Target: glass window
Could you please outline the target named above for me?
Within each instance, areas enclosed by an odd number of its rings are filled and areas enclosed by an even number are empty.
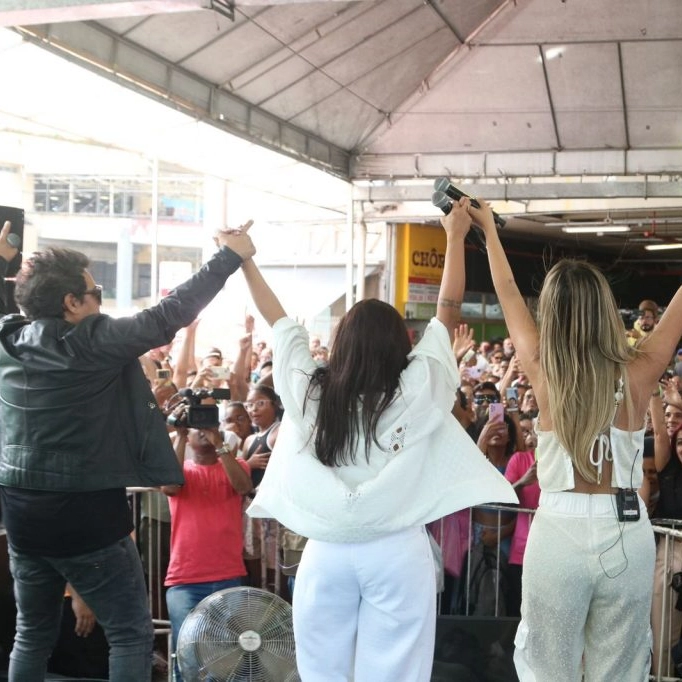
[[[47,182],[41,178],[36,177],[34,184],[34,210],[37,212],[47,212],[48,200],[49,186]]]
[[[151,296],[151,263],[138,263],[136,262],[133,267],[133,298],[146,298]]]
[[[503,320],[504,318],[503,312],[497,296],[493,294],[485,294],[485,315],[486,319]]]
[[[64,177],[34,176],[34,211],[39,212],[51,212],[132,217],[150,217],[152,212],[152,182],[150,177],[133,177],[101,178],[82,176]],[[170,175],[159,177],[159,196],[158,215],[160,220],[193,223],[201,222],[203,215],[203,180],[194,176]]]
[[[105,180],[101,181],[97,179],[80,178],[73,181],[73,207],[74,213],[83,213],[97,215],[109,215],[110,197],[110,191],[109,182]]]
[[[48,212],[69,213],[69,184],[67,183],[51,182],[49,186],[48,199]]]
[[[481,318],[484,316],[483,311],[483,297],[481,293],[475,292],[465,292],[461,312],[463,318]]]

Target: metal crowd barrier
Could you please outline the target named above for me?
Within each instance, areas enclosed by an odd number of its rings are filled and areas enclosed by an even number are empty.
[[[652,527],[657,538],[657,553],[658,561],[663,563],[665,570],[661,576],[662,584],[658,587],[662,597],[662,606],[660,616],[660,632],[665,633],[668,625],[676,620],[682,627],[682,611],[675,610],[678,594],[671,585],[673,575],[679,572],[680,590],[680,603],[682,607],[682,520],[652,519]],[[464,585],[460,585],[460,593],[463,597],[463,608],[453,615],[466,616],[470,613],[472,560],[470,551],[474,530],[473,524],[474,508],[470,508],[468,516],[468,530],[460,540],[466,542],[466,553],[459,577],[467,576]],[[682,682],[682,676],[675,670],[674,665],[666,654],[665,638],[661,636],[652,657],[655,667],[649,679],[654,682]],[[485,504],[485,511],[497,511],[497,528],[498,540],[495,548],[496,568],[499,576],[502,562],[499,536],[503,526],[502,515],[510,512],[534,514],[536,510],[492,504]],[[500,586],[498,581],[494,604],[494,618],[502,617]],[[440,523],[440,539],[444,537],[443,519],[429,525],[436,531]],[[442,592],[438,597],[438,612],[443,613],[441,600]],[[682,631],[678,631],[672,639],[676,641],[680,639]],[[448,550],[441,545],[441,552]]]
[[[165,636],[168,668],[168,682],[173,682],[171,631],[166,609],[163,584],[166,570],[165,561],[169,555],[170,520],[167,500],[163,494],[152,488],[128,488],[132,504],[136,541],[142,557],[145,571],[148,578],[148,596],[154,627],[155,636]],[[660,632],[665,633],[668,624],[675,622],[682,624],[682,612],[675,609],[678,594],[671,587],[672,576],[679,571],[682,584],[682,520],[653,519],[652,526],[658,540],[657,551],[658,562],[665,566],[659,590],[662,596],[662,604],[660,616]],[[471,603],[471,580],[472,564],[471,541],[474,536],[474,508],[468,510],[468,528],[462,540],[467,545],[460,578],[467,575],[466,583],[460,586],[460,593],[463,597],[463,615],[469,614]],[[656,674],[650,675],[650,680],[657,682],[682,682],[666,655],[665,639],[662,635],[659,639],[657,650],[653,652]],[[502,557],[499,535],[503,526],[503,514],[516,513],[534,514],[535,510],[487,503],[484,507],[487,512],[496,512],[498,541],[495,549],[497,575],[501,571]],[[498,580],[494,603],[494,617],[501,617],[501,598]],[[436,526],[440,523],[441,545],[444,534],[443,520],[433,522]],[[439,594],[438,612],[441,613],[441,594]],[[265,563],[266,547],[261,548]]]
[[[166,496],[157,489],[153,488],[136,487],[127,489],[132,507],[135,538],[147,578],[147,594],[153,621],[155,639],[164,635],[166,639],[165,651],[168,668],[168,682],[173,682],[174,676],[171,629],[166,607],[164,586],[167,564],[170,554],[170,514]],[[270,519],[270,524],[276,524],[268,541],[273,544],[267,547],[263,524],[257,524],[258,531],[254,543],[258,541],[260,545],[261,569],[261,586],[279,594],[281,587],[280,571],[275,569],[274,584],[269,584],[267,570],[267,554],[279,556],[280,550],[279,524]]]
[[[659,626],[661,634],[659,645],[653,652],[656,674],[652,674],[651,679],[660,682],[680,681],[682,678],[667,655],[666,639],[672,642],[679,640],[682,633],[682,612],[675,608],[678,596],[672,585],[673,576],[679,572],[682,579],[682,521],[671,519],[652,519],[652,527],[657,537],[657,570],[660,562],[665,568],[660,577],[661,583],[658,587],[662,595]],[[670,625],[676,623],[677,630],[676,637],[671,633],[666,637]]]
[[[151,488],[127,488],[131,500],[134,524],[135,540],[142,559],[145,573],[147,577],[147,592],[154,630],[155,640],[161,636],[165,636],[165,650],[167,666],[167,681],[173,682],[174,670],[172,655],[172,642],[170,622],[168,618],[165,600],[164,583],[167,565],[165,565],[165,554],[170,554],[170,515],[166,496],[157,489]]]

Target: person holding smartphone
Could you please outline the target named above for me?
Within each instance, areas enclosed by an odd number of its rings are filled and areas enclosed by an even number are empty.
[[[517,286],[488,205],[481,201],[480,208],[469,207],[470,216],[484,231],[493,282],[515,349],[534,389],[539,407],[537,476],[541,491],[539,506],[528,536],[523,570],[521,618],[515,641],[515,663],[520,682],[531,682],[560,679],[564,682],[595,681],[643,682],[649,676],[651,640],[649,617],[652,594],[655,547],[653,534],[644,503],[635,493],[642,483],[643,423],[649,399],[682,334],[682,288],[678,289],[657,326],[637,348],[629,347],[616,302],[604,274],[588,262],[562,259],[547,272],[539,297],[536,324]]]
[[[435,640],[436,578],[432,551],[424,524],[461,508],[492,501],[516,502],[511,486],[482,456],[451,413],[460,379],[452,349],[455,325],[459,322],[465,282],[464,239],[470,227],[466,198],[441,220],[447,239],[436,315],[413,350],[403,317],[389,304],[373,299],[359,301],[342,317],[336,329],[328,366],[318,366],[310,355],[308,331],[289,317],[251,259],[242,269],[259,312],[273,328],[274,382],[285,409],[279,436],[249,515],[273,518],[308,539],[298,570],[293,600],[293,616],[297,664],[301,678],[307,682],[408,682],[428,682],[431,678]]]
[[[517,439],[517,424],[505,411],[503,403],[491,403],[488,407],[488,419],[484,424],[477,441],[477,445],[487,458],[503,476],[511,456],[516,449]],[[479,506],[472,511],[473,532],[472,545],[480,543],[496,551],[499,550],[505,558],[509,555],[511,540],[515,524],[515,514],[511,512],[503,512],[483,506]]]

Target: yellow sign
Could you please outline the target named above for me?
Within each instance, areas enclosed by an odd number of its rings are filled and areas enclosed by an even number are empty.
[[[399,224],[397,228],[397,242],[396,293],[395,307],[407,318],[427,319],[435,314],[438,293],[443,270],[446,245],[445,231],[440,227],[411,224]]]

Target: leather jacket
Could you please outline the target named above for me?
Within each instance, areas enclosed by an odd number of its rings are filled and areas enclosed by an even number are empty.
[[[224,246],[194,275],[156,305],[133,316],[115,319],[103,314],[89,316],[75,325],[60,318],[44,318],[31,321],[20,315],[10,315],[0,319],[0,485],[39,490],[67,492],[95,490],[131,486],[154,486],[183,483],[182,473],[171,444],[163,418],[137,358],[150,349],[169,343],[180,328],[187,326],[223,287],[227,278],[241,266],[241,258]]]

